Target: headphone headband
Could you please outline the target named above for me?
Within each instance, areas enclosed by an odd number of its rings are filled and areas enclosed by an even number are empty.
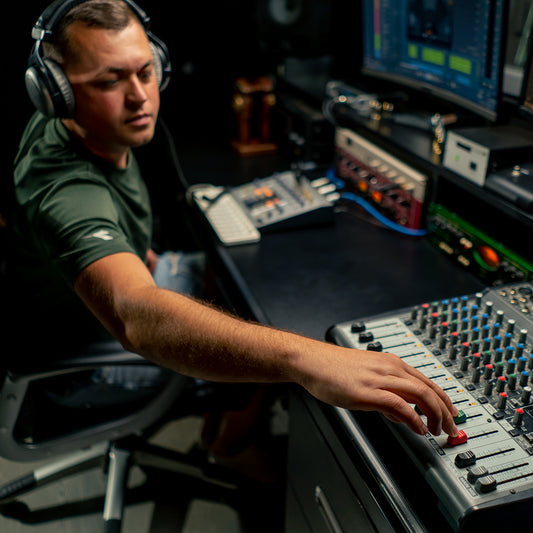
[[[75,101],[72,89],[66,75],[60,65],[48,58],[42,57],[41,42],[52,40],[54,32],[60,22],[72,9],[90,0],[54,0],[42,13],[33,27],[32,32],[32,38],[36,41],[28,62],[29,66],[25,74],[27,91],[36,108],[46,115],[67,118],[73,117],[75,110]],[[118,0],[125,3],[133,12],[137,16],[145,31],[150,43],[154,58],[154,66],[159,85],[160,92],[165,89],[170,79],[171,69],[170,59],[166,45],[148,30],[152,21],[143,10],[132,0]]]
[[[49,40],[59,22],[63,19],[66,14],[79,5],[87,2],[90,0],[55,0],[42,13],[35,24],[32,30],[32,38],[36,40]],[[120,0],[129,6],[139,19],[146,31],[150,28],[151,21],[150,17],[136,4],[130,0]]]

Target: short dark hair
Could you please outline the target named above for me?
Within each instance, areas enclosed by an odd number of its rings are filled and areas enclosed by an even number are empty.
[[[132,19],[139,21],[137,16],[127,3],[121,0],[89,0],[77,5],[70,10],[58,23],[54,29],[53,35],[51,41],[44,42],[44,55],[52,59],[58,63],[63,64],[68,56],[73,52],[69,29],[74,23],[82,23],[90,27],[111,30],[121,30],[128,26]]]

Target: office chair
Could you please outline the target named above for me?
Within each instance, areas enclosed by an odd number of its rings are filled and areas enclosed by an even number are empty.
[[[136,465],[150,478],[158,480],[165,476],[175,476],[179,482],[173,485],[175,491],[185,487],[201,499],[221,501],[246,514],[253,506],[272,498],[269,487],[210,462],[208,454],[195,448],[185,454],[147,442],[166,422],[191,415],[200,415],[210,410],[240,409],[249,399],[246,390],[192,380],[169,371],[159,390],[141,394],[140,398],[125,399],[120,392],[118,405],[112,405],[112,394],[104,406],[68,406],[68,397],[91,372],[107,365],[148,365],[142,357],[126,352],[117,341],[90,346],[82,352],[52,362],[27,365],[2,363],[0,397],[0,457],[17,462],[51,460],[33,471],[0,487],[0,514],[23,521],[32,521],[31,511],[16,499],[29,491],[67,476],[96,467],[104,468],[107,478],[103,509],[103,532],[118,533],[121,529],[128,474],[131,466]]]
[[[31,472],[0,487],[0,514],[17,519],[26,518],[28,509],[16,499],[31,490],[77,472],[101,466],[108,475],[103,510],[103,531],[110,533],[120,532],[121,528],[128,472],[133,464],[137,465],[149,476],[155,473],[173,473],[181,476],[181,487],[205,485],[209,494],[229,502],[238,500],[241,493],[250,498],[252,482],[210,463],[207,454],[197,451],[182,453],[148,443],[148,439],[168,421],[191,415],[200,415],[210,410],[240,409],[247,400],[246,391],[223,384],[200,382],[169,371],[164,371],[159,387],[134,391],[106,389],[87,395],[85,400],[79,398],[79,390],[92,381],[88,378],[97,370],[107,366],[142,365],[155,368],[143,358],[124,350],[117,341],[108,341],[88,346],[74,354],[62,355],[53,359],[19,357],[17,343],[4,353],[0,365],[0,456],[8,460],[19,462],[50,460]],[[0,293],[5,295],[4,261],[0,258]],[[3,232],[0,227],[0,242]]]
[[[118,343],[93,346],[82,353],[53,362],[28,368],[18,368],[14,365],[3,366],[0,402],[0,456],[13,461],[36,461],[47,459],[54,460],[22,477],[0,487],[0,503],[9,501],[34,488],[86,469],[102,466],[107,470],[107,484],[103,516],[105,532],[120,531],[128,469],[134,463],[140,466],[186,472],[190,476],[207,479],[202,464],[194,464],[186,455],[148,444],[146,439],[173,415],[172,409],[181,399],[186,405],[195,400],[189,396],[192,390],[189,380],[178,374],[169,374],[164,384],[148,398],[144,394],[140,400],[122,401],[117,406],[109,405],[93,409],[89,406],[71,408],[64,405],[64,395],[57,401],[59,382],[70,388],[69,380],[76,384],[84,374],[107,365],[145,364],[139,356],[125,352]],[[194,403],[191,409],[182,408],[177,416],[195,412]],[[33,423],[33,433],[28,433],[28,416],[39,423]]]

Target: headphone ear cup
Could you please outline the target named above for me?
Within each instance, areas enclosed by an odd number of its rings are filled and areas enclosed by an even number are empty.
[[[167,86],[170,80],[171,70],[171,65],[167,49],[165,44],[152,34],[148,32],[148,36],[154,60],[154,68],[156,77],[160,91],[163,91]]]
[[[37,67],[30,67],[26,70],[25,77],[25,83],[26,89],[31,101],[37,110],[44,114],[45,116],[52,117],[55,115],[54,108],[51,95],[38,71]]]
[[[150,42],[150,46],[152,53],[154,70],[157,82],[160,89],[162,84],[163,78],[163,71],[161,55],[159,49],[154,42]]]
[[[59,118],[73,118],[75,111],[75,99],[73,90],[69,80],[61,66],[51,59],[45,58],[44,61],[50,73],[57,88],[56,97],[54,98],[56,114]]]
[[[31,100],[37,109],[48,117],[71,118],[74,116],[75,108],[75,100],[71,85],[66,75],[60,65],[54,61],[45,57],[42,61],[44,68],[39,68],[35,66],[30,66],[27,70],[25,76],[26,89]]]

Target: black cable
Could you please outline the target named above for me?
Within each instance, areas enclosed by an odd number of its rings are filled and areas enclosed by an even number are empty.
[[[177,175],[182,187],[182,198],[185,194],[185,193],[189,187],[189,185],[185,177],[178,155],[174,140],[169,128],[164,120],[159,115],[158,123],[161,127],[165,137],[170,155],[171,161],[173,166],[176,171]]]

